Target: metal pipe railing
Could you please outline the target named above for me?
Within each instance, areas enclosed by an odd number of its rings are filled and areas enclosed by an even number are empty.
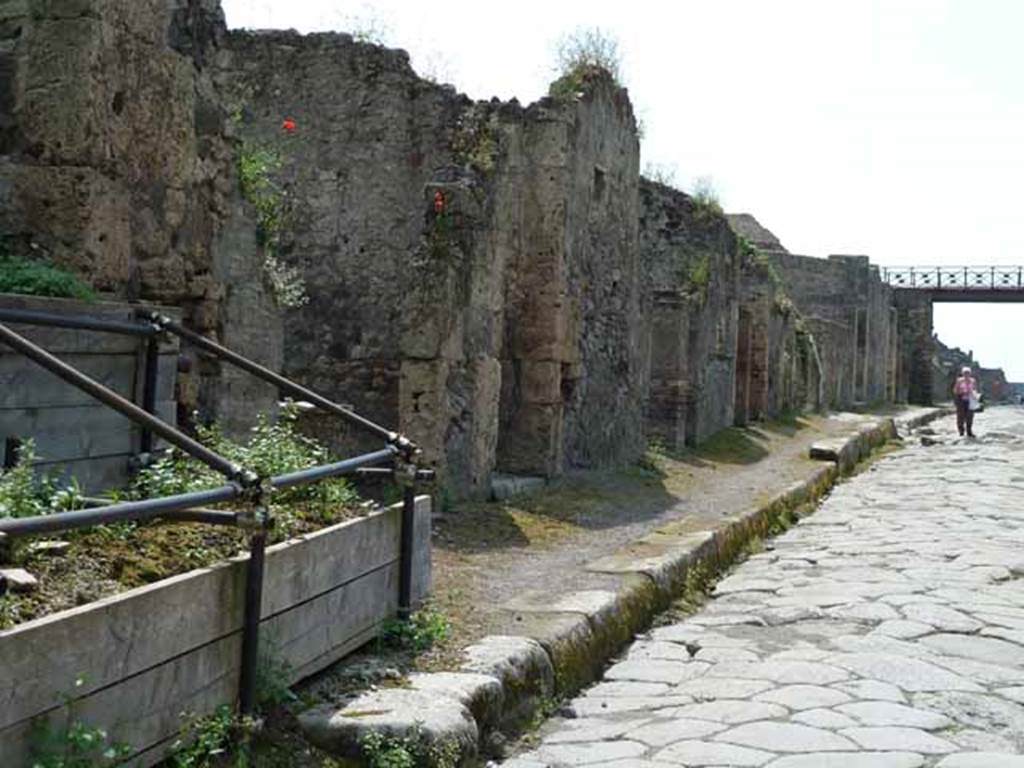
[[[235,482],[214,488],[158,498],[116,503],[79,510],[27,517],[0,519],[0,532],[13,537],[55,532],[121,521],[151,519],[182,510],[230,501],[250,492]],[[398,450],[392,446],[384,449],[330,464],[271,477],[268,482],[274,489],[306,484],[355,471],[360,468],[392,460]]]
[[[116,503],[105,506],[28,517],[0,519],[0,532],[13,537],[59,532],[109,523],[144,520],[159,517],[174,511],[220,503],[234,499],[243,493],[241,486],[231,483],[215,488],[158,498]]]
[[[139,309],[139,315],[165,330],[267,382],[275,385],[288,394],[310,402],[320,408],[344,419],[396,446],[408,457],[416,450],[416,446],[407,438],[394,431],[385,428],[307,388],[298,384],[263,366],[254,362],[158,313]]]
[[[0,341],[6,344],[73,386],[81,390],[130,419],[162,437],[170,443],[232,480],[250,484],[257,482],[255,474],[249,472],[159,419],[133,403],[74,368],[4,325],[0,323]]]
[[[415,507],[415,489],[409,484],[403,490],[403,501],[401,517],[400,538],[398,617],[402,620],[408,620],[412,612],[412,589]]]
[[[126,335],[153,337],[160,333],[160,329],[151,324],[93,318],[76,315],[60,315],[46,312],[8,308],[0,308],[0,321],[22,324],[65,328],[81,330],[91,330]]]
[[[355,471],[361,468],[393,460],[399,450],[393,446],[389,446],[384,449],[360,456],[325,465],[299,470],[270,478],[270,483],[273,488],[283,488],[310,483]]]
[[[261,613],[267,536],[265,530],[257,530],[250,536],[250,555],[246,568],[246,577],[239,687],[239,710],[242,715],[249,715],[255,710],[259,657],[259,628]]]

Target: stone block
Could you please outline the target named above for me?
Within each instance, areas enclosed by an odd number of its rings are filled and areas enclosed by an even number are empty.
[[[594,632],[586,616],[575,613],[538,613],[526,611],[507,611],[502,622],[502,631],[512,635],[528,637],[539,643],[547,653],[553,667],[555,691],[559,696],[572,695],[599,677],[605,661],[597,652]]]
[[[38,587],[38,580],[29,572],[21,568],[2,568],[0,571],[0,594],[8,591],[18,593],[26,593],[35,591]]]
[[[79,274],[94,286],[102,290],[121,291],[131,278],[131,203],[129,194],[122,184],[93,169],[84,167],[54,167],[3,163],[0,167],[0,220],[7,234],[21,237],[34,243],[56,262]],[[175,280],[180,285],[180,271]]]
[[[371,732],[402,737],[418,732],[425,745],[451,743],[457,744],[460,762],[474,757],[478,748],[479,732],[472,714],[458,699],[436,690],[390,688],[362,695],[345,706],[327,705],[313,708],[300,714],[298,720],[303,736],[313,744],[346,761],[343,766],[363,766],[362,742]]]
[[[497,678],[487,675],[471,673],[438,672],[440,673],[417,673],[410,676],[409,685],[414,690],[423,691],[456,700],[472,714],[481,733],[497,728],[501,721],[504,704],[504,693],[501,683]]]
[[[534,476],[518,476],[495,473],[491,477],[491,498],[499,501],[519,496],[535,494],[544,488],[547,483],[546,478]]]
[[[467,660],[461,667],[462,671],[492,676],[500,680],[505,693],[504,724],[513,727],[529,719],[545,700],[550,698],[554,691],[554,671],[550,658],[537,641],[524,637],[492,635],[465,649],[464,653]]]
[[[544,361],[524,360],[519,365],[520,377],[519,383],[522,402],[526,403],[548,405],[560,403],[562,399],[561,388],[561,364],[556,361]]]

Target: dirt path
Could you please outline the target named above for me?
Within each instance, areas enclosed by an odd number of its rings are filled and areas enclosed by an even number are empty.
[[[502,606],[526,593],[608,588],[615,577],[589,572],[583,566],[670,522],[700,528],[765,500],[808,475],[819,464],[807,458],[810,443],[855,431],[869,416],[838,414],[830,416],[807,416],[787,422],[775,422],[719,433],[701,448],[674,455],[652,450],[640,465],[621,470],[579,473],[557,481],[535,496],[498,503],[465,503],[446,511],[434,524],[434,606],[449,616],[453,630],[449,639],[422,661],[425,668],[449,666],[457,658],[458,650],[485,634],[500,632],[507,615]]]

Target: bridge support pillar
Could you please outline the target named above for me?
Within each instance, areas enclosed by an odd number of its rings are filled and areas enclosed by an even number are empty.
[[[909,289],[895,290],[895,299],[898,329],[897,396],[899,400],[921,405],[932,405],[932,378],[934,349],[932,300],[927,292]]]

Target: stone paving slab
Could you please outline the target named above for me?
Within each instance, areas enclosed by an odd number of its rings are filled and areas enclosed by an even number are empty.
[[[1024,482],[1024,408],[986,410],[977,441],[958,439],[949,418],[937,423],[929,446],[913,441],[837,487],[815,514],[776,538],[719,582],[712,599],[691,618],[643,634],[605,676],[609,680],[570,703],[567,713],[601,720],[586,733],[593,741],[557,755],[550,750],[577,730],[572,719],[555,719],[544,726],[540,746],[505,765],[682,766],[769,766],[775,768],[1024,768]],[[627,685],[660,685],[638,697]],[[605,705],[594,715],[595,701]]]

